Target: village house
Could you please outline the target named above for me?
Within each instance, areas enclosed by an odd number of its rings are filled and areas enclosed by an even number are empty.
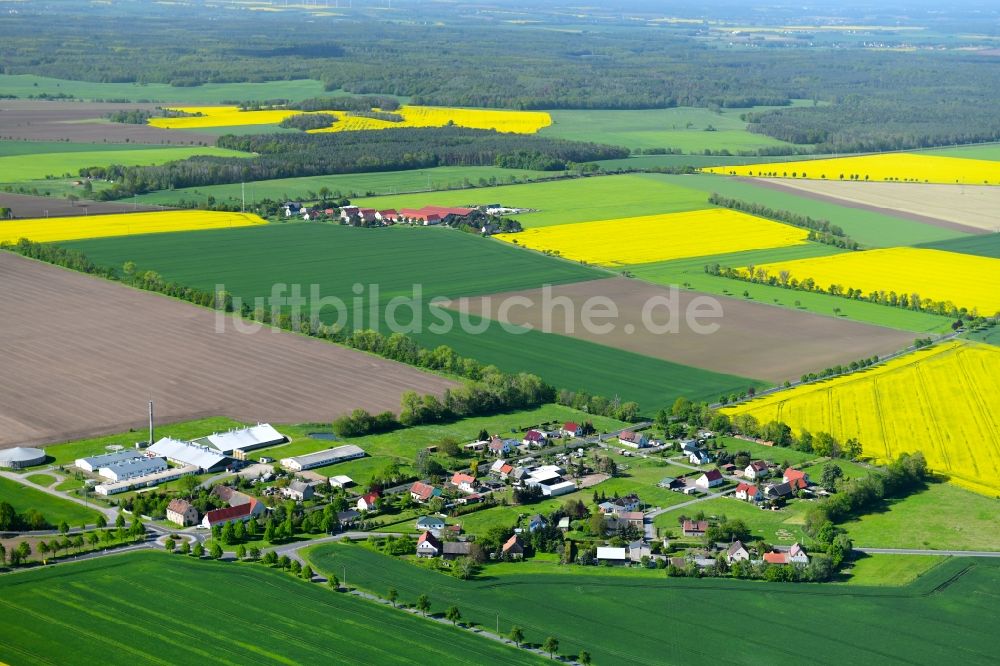
[[[418,481],[413,483],[410,489],[411,498],[415,501],[423,504],[433,498],[441,495],[441,490],[421,481]]]
[[[685,520],[682,525],[682,532],[685,537],[700,537],[704,536],[709,526],[708,522],[704,520],[697,521]]]
[[[783,474],[783,481],[791,486],[792,490],[799,490],[807,488],[809,483],[808,476],[805,472],[791,468],[787,468]]]
[[[748,561],[750,558],[750,553],[741,541],[737,540],[729,546],[726,552],[726,561],[731,564],[737,561]]]
[[[506,541],[502,547],[502,555],[510,559],[523,559],[524,555],[524,549],[517,534],[514,534]]]
[[[416,551],[416,557],[427,558],[435,557],[441,552],[441,543],[430,531],[424,531],[417,540]]]
[[[500,480],[506,480],[514,473],[514,467],[504,460],[498,460],[491,466],[490,470],[491,474]]]
[[[517,448],[517,444],[516,440],[504,439],[495,436],[491,440],[488,446],[489,454],[496,456],[501,456],[509,454]]]
[[[673,490],[684,486],[685,485],[683,481],[674,477],[665,477],[659,481],[657,485],[661,488]]]
[[[346,488],[354,484],[353,480],[351,477],[344,475],[337,475],[329,478],[329,483],[331,487],[338,488]]]
[[[373,492],[364,495],[357,500],[357,510],[362,512],[369,511],[376,511],[380,500],[380,494]]]
[[[628,558],[631,562],[640,563],[643,557],[651,558],[652,556],[651,546],[642,540],[637,540],[628,544],[627,549],[627,554]]]
[[[489,443],[489,441],[485,440],[478,440],[473,442],[465,444],[463,447],[466,451],[477,452],[485,450]]]
[[[428,515],[419,517],[416,522],[416,529],[419,531],[429,531],[437,533],[445,528],[445,520],[437,516],[432,516]]]
[[[583,428],[578,424],[574,422],[565,422],[560,430],[561,435],[574,438],[582,437],[583,433]]]
[[[477,491],[475,477],[465,473],[457,472],[452,476],[451,483],[460,491],[466,493],[473,493]]]
[[[777,484],[769,484],[764,489],[764,499],[770,500],[782,498],[788,498],[792,496],[794,492],[790,483],[783,483]]]
[[[545,445],[547,440],[546,434],[536,429],[531,429],[525,433],[525,435],[522,441],[522,445],[531,448],[539,448]]]
[[[696,486],[702,489],[706,489],[718,486],[724,484],[724,479],[721,473],[718,469],[713,469],[699,476],[695,481]]]
[[[528,524],[528,528],[529,532],[533,532],[544,527],[546,523],[543,517],[539,514],[535,514],[529,518]]]
[[[745,501],[760,502],[763,498],[763,493],[758,485],[741,482],[737,487],[735,495],[736,499]]]
[[[805,551],[800,544],[795,543],[786,551],[776,551],[764,554],[763,558],[766,563],[778,565],[791,564],[802,566],[808,565],[809,559]]]
[[[753,461],[744,469],[743,474],[744,478],[753,481],[769,476],[769,469],[767,463],[764,461],[756,460],[758,461]]]
[[[167,520],[183,527],[198,524],[199,515],[198,511],[195,507],[185,500],[179,499],[174,499],[167,505],[166,516]]]
[[[299,501],[303,501],[314,498],[315,492],[313,485],[299,480],[294,480],[287,487],[283,489],[283,493],[287,498]]]
[[[642,433],[627,430],[620,433],[618,437],[618,440],[621,445],[637,449],[646,448],[649,444],[648,438]]]
[[[608,526],[614,529],[622,529],[628,527],[636,527],[642,530],[644,523],[644,514],[640,511],[627,511],[615,514],[614,524]]]
[[[224,525],[228,523],[245,522],[264,512],[264,505],[252,497],[248,503],[214,510],[206,512],[202,521],[202,526],[206,528],[211,528],[216,525]]]
[[[377,210],[375,213],[375,219],[386,224],[393,224],[399,220],[399,213],[394,209],[386,209],[384,210]]]

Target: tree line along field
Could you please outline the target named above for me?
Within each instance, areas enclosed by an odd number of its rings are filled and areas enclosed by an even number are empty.
[[[181,201],[205,204],[210,196],[217,202],[232,205],[240,204],[245,194],[247,208],[251,210],[258,199],[269,198],[277,201],[315,199],[324,186],[332,193],[340,192],[344,196],[393,195],[403,192],[428,192],[427,199],[438,197],[432,191],[467,188],[492,183],[506,183],[513,180],[524,181],[552,178],[560,173],[495,167],[446,167],[402,171],[349,174],[254,181],[246,184],[229,184],[164,190],[136,196],[134,200],[147,204],[175,205]],[[490,190],[465,192],[472,199],[490,194]]]
[[[866,210],[809,198],[805,194],[792,191],[778,191],[764,187],[752,180],[720,177],[709,174],[685,175],[650,174],[646,177],[692,189],[698,189],[708,194],[716,192],[724,196],[758,203],[776,209],[827,220],[843,229],[847,236],[868,247],[889,247],[944,240],[968,235],[961,231],[888,214],[880,211]]]
[[[411,664],[415,649],[436,664],[498,663],[503,664],[539,663],[538,657],[455,628],[381,606],[264,567],[213,562],[160,553],[132,553],[6,576],[0,578],[0,608],[5,619],[4,660],[13,666],[72,662],[125,661],[143,664],[205,663],[210,664],[252,663],[273,664],[335,662]]]
[[[12,505],[17,513],[22,514],[30,509],[34,509],[43,515],[50,525],[58,526],[63,521],[73,526],[77,526],[81,524],[94,524],[99,515],[97,511],[6,478],[0,477],[0,502],[6,502]]]
[[[594,177],[498,187],[474,191],[461,191],[364,198],[353,202],[357,205],[379,208],[404,208],[428,205],[459,206],[471,203],[500,203],[506,207],[529,208],[534,211],[514,216],[527,228],[599,220],[695,210],[707,207],[707,195],[677,183],[664,184],[646,175],[623,175]]]
[[[965,662],[984,665],[993,661],[989,624],[982,620],[997,615],[989,592],[1000,582],[1000,561],[954,559],[930,571],[908,587],[892,589],[819,585],[775,584],[734,580],[680,579],[633,577],[593,572],[577,574],[504,573],[472,581],[461,580],[373,552],[361,546],[330,545],[312,548],[307,555],[317,570],[341,575],[345,566],[350,584],[383,596],[391,586],[398,590],[400,601],[413,604],[419,594],[428,594],[432,612],[442,612],[448,605],[457,604],[464,617],[493,628],[499,612],[502,633],[516,624],[523,628],[527,641],[539,643],[550,634],[560,639],[560,653],[573,654],[584,648],[592,653],[595,663],[661,664],[666,663],[716,664],[722,654],[728,663],[748,664],[806,656],[817,664],[920,662],[954,659],[956,634],[963,636],[959,649]]]
[[[796,431],[828,432],[840,441],[855,437],[861,442],[865,455],[877,460],[893,459],[902,452],[922,451],[932,471],[946,475],[958,485],[989,495],[997,494],[1000,472],[1000,371],[1000,349],[994,346],[962,341],[952,341],[909,354],[868,370],[783,391],[724,410],[727,414],[751,414],[761,423],[777,420],[785,422]]]
[[[762,382],[707,371],[580,340],[533,331],[515,337],[493,322],[482,334],[466,333],[456,325],[451,332],[440,334],[426,329],[437,320],[426,303],[434,296],[453,298],[553,284],[563,284],[605,277],[604,271],[523,251],[503,243],[444,228],[409,228],[361,229],[325,224],[300,223],[163,235],[153,245],[143,236],[68,242],[61,245],[81,250],[97,263],[116,267],[133,260],[141,270],[156,270],[166,279],[209,290],[222,283],[230,293],[249,299],[269,296],[275,283],[303,285],[305,297],[311,284],[321,285],[321,296],[338,296],[348,305],[355,297],[351,287],[356,283],[365,286],[363,298],[372,300],[369,285],[378,284],[378,302],[383,305],[394,296],[410,296],[414,284],[422,285],[425,306],[420,311],[424,331],[413,336],[426,347],[448,344],[459,353],[506,370],[533,372],[555,386],[637,401],[653,410],[681,395],[708,399]],[[373,327],[366,309],[363,322],[348,321],[352,327]],[[402,309],[400,323],[411,323],[409,311]],[[329,324],[335,312],[328,308],[322,315]],[[503,267],[497,270],[482,270],[489,266]]]

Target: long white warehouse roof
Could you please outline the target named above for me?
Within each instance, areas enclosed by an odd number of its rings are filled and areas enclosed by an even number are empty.
[[[94,471],[101,467],[111,466],[126,461],[142,457],[142,452],[134,449],[123,449],[123,450],[82,458],[75,461],[76,466],[90,471]]]
[[[166,437],[159,440],[147,450],[153,453],[184,465],[193,465],[203,469],[209,469],[223,462],[227,457],[213,449],[192,443]]]
[[[257,425],[214,434],[195,440],[194,443],[203,444],[215,448],[220,452],[229,455],[236,449],[250,450],[261,447],[284,442],[287,438],[269,424],[257,424]]]

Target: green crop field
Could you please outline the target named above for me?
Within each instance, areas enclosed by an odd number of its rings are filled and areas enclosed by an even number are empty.
[[[96,511],[75,503],[8,479],[0,477],[0,502],[6,502],[12,505],[19,514],[33,508],[43,515],[49,524],[55,526],[64,521],[74,526],[84,523],[91,524],[95,522],[98,515]]]
[[[926,490],[911,495],[902,500],[890,500],[885,510],[865,515],[843,525],[853,539],[855,546],[947,550],[989,550],[1000,551],[1000,499],[986,497],[946,483],[933,483]]]
[[[44,94],[53,95],[65,94],[84,100],[127,100],[133,102],[164,102],[211,105],[220,103],[225,100],[274,99],[283,98],[295,101],[312,97],[331,96],[336,94],[325,90],[322,83],[314,80],[279,81],[256,83],[209,83],[194,87],[174,87],[167,84],[105,83],[67,80],[31,75],[5,75],[0,75],[0,88],[4,93],[25,97]]]
[[[541,662],[537,656],[478,637],[468,632],[333,591],[260,566],[228,564],[159,553],[134,553],[0,577],[0,608],[5,619],[3,660],[13,666],[30,664],[120,662],[144,664],[242,664],[349,663],[410,664],[416,651],[435,664],[497,663],[512,664]]]
[[[60,141],[34,141],[12,140],[0,140],[0,157],[24,155],[37,155],[53,153],[58,153],[62,154],[78,152],[130,151],[139,150],[158,149],[164,147],[155,145],[131,144],[118,143],[114,144],[98,143],[76,143]]]
[[[98,150],[86,152],[58,152],[33,155],[13,155],[0,158],[0,182],[20,182],[45,178],[49,176],[59,177],[65,174],[78,175],[81,168],[116,164],[128,166],[137,165],[152,165],[185,158],[195,155],[230,156],[250,156],[246,153],[210,146],[178,147],[114,150]]]
[[[890,215],[828,203],[755,185],[748,180],[709,174],[678,175],[648,174],[646,177],[689,188],[698,189],[708,194],[716,192],[722,195],[762,204],[777,209],[786,210],[820,219],[825,219],[843,228],[846,234],[863,245],[875,247],[892,247],[948,239],[966,235],[960,232]]]
[[[993,629],[983,618],[997,615],[992,597],[1000,579],[1000,562],[956,559],[934,568],[908,587],[890,589],[860,586],[775,584],[721,579],[657,579],[642,574],[630,579],[627,571],[614,574],[520,574],[488,575],[483,580],[464,581],[376,553],[361,546],[330,545],[313,548],[309,557],[318,570],[341,574],[345,566],[350,584],[384,595],[391,586],[398,590],[401,602],[413,603],[418,595],[427,593],[434,613],[455,603],[465,617],[494,628],[498,617],[502,633],[520,624],[529,642],[540,643],[548,634],[560,638],[560,653],[574,654],[586,648],[598,664],[700,664],[773,662],[802,655],[815,664],[949,662],[959,650],[966,664],[990,664],[995,660]]]
[[[322,297],[338,296],[347,306],[342,321],[354,328],[386,327],[384,321],[373,322],[364,307],[361,322],[352,317],[355,283],[364,287],[363,302],[385,305],[391,298],[411,296],[415,284],[421,285],[424,307],[416,309],[423,321],[414,336],[428,348],[446,343],[461,354],[512,371],[537,373],[555,386],[636,401],[653,410],[682,395],[701,400],[762,383],[664,361],[581,340],[531,330],[518,336],[492,321],[481,334],[463,330],[459,316],[448,316],[453,325],[446,333],[432,329],[446,314],[427,305],[432,296],[454,298],[606,277],[603,271],[521,250],[510,245],[445,228],[397,227],[382,229],[356,229],[337,225],[297,223],[238,229],[157,235],[155,244],[143,235],[63,243],[81,250],[98,263],[119,266],[132,259],[140,268],[156,270],[168,280],[211,290],[221,283],[230,293],[249,299],[271,295],[273,284],[302,285],[302,295],[309,296],[309,285],[320,285]],[[404,325],[416,323],[404,307],[399,322]],[[326,308],[322,316],[328,322],[335,320],[336,309]],[[473,327],[483,321],[473,317],[468,320]],[[377,299],[371,286],[378,285]]]
[[[299,199],[316,200],[321,188],[326,187],[332,192],[353,198],[372,195],[390,195],[402,192],[432,191],[477,186],[493,183],[534,180],[553,177],[553,172],[536,171],[493,167],[440,167],[431,169],[372,173],[348,174],[268,180],[246,183],[245,190],[247,210],[252,210],[255,200],[266,198],[283,201]],[[169,205],[180,201],[204,203],[210,195],[217,201],[240,204],[243,191],[238,184],[195,187],[150,193],[136,198],[139,203]],[[474,199],[479,195],[475,192],[463,192],[464,196]]]
[[[911,555],[907,556],[876,554],[872,555],[858,554],[856,559],[845,573],[846,583],[856,585],[900,586],[909,584],[947,560],[947,556],[933,555]]]
[[[936,249],[994,258],[1000,258],[1000,232],[982,235],[973,235],[949,240],[919,244],[919,247]]]
[[[946,317],[812,292],[787,289],[776,286],[750,283],[707,274],[704,270],[704,266],[717,263],[723,266],[742,267],[755,264],[830,255],[841,251],[828,245],[810,243],[805,245],[676,260],[631,266],[627,269],[637,278],[661,285],[675,285],[704,292],[753,300],[760,303],[833,317],[840,317],[902,330],[917,332],[946,332],[953,321]]]
[[[533,209],[537,211],[514,216],[526,227],[539,227],[560,224],[694,210],[708,208],[707,194],[672,183],[659,182],[642,175],[618,175],[582,178],[464,191],[380,197],[357,200],[355,204],[379,208],[403,208],[427,205],[451,205],[499,203],[509,207]]]
[[[714,150],[747,151],[765,147],[788,146],[785,142],[763,135],[749,132],[740,116],[751,109],[724,109],[717,112],[701,108],[680,107],[668,109],[633,110],[558,110],[550,112],[553,124],[540,131],[542,135],[574,140],[599,142],[627,147],[633,150],[651,148],[679,149],[686,153],[702,152],[707,149]]]
[[[920,151],[906,151],[909,152],[916,152],[934,155],[946,156],[996,161],[1000,161],[1000,143],[993,143],[991,144],[975,145],[946,148],[927,149]]]
[[[769,446],[733,437],[721,437],[716,440],[721,443],[724,449],[730,452],[735,453],[742,451],[749,453],[753,460],[764,460],[780,464],[786,462],[795,465],[816,459],[817,455],[788,448]]]
[[[772,156],[735,156],[690,154],[640,155],[636,154],[626,158],[596,161],[596,164],[606,170],[625,169],[638,170],[662,168],[689,167],[698,168],[716,166],[755,164],[772,162],[779,158]],[[781,161],[794,161],[816,159],[815,155],[780,156]]]
[[[977,331],[971,332],[967,335],[967,338],[1000,346],[1000,327],[995,326]]]

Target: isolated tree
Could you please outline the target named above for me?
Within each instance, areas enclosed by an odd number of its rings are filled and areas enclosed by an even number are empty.
[[[43,540],[38,544],[38,551],[41,556],[45,559],[50,550],[48,543]]]
[[[584,666],[589,666],[592,662],[592,658],[590,654],[587,650],[581,650],[577,659],[578,662]]]
[[[339,589],[340,585],[339,578],[333,573],[328,580],[328,585],[332,588]]]
[[[18,553],[19,558],[21,562],[27,561],[32,553],[32,549],[30,545],[27,541],[22,541],[19,545],[16,552]]]
[[[508,635],[509,639],[514,642],[517,647],[520,647],[524,640],[524,634],[522,629],[518,625],[514,625],[510,631]]]
[[[445,614],[446,618],[450,621],[455,625],[461,620],[461,614],[457,606],[452,605],[447,609]]]
[[[214,542],[211,548],[210,553],[211,559],[219,560],[223,555],[223,550],[221,546],[218,542]]]
[[[552,636],[548,636],[543,642],[542,649],[549,654],[551,660],[554,654],[559,648],[559,643],[558,639]]]
[[[836,489],[836,480],[843,477],[843,470],[837,465],[831,462],[823,466],[821,480],[822,486],[828,491],[833,493]]]
[[[192,547],[192,555],[197,558],[202,558],[204,554],[204,546],[199,542]]]
[[[189,541],[184,540],[181,544],[178,552],[182,555],[186,555],[190,554],[191,550],[191,546]]]
[[[314,575],[313,571],[309,565],[304,565],[301,570],[301,577],[307,581],[311,581]]]
[[[176,542],[172,536],[168,536],[164,542],[164,546],[167,551],[173,553],[176,547]]]
[[[421,594],[418,598],[416,604],[417,609],[424,615],[426,616],[430,608],[430,602],[428,596],[425,594]]]
[[[394,588],[389,588],[387,594],[387,598],[395,609],[396,605],[396,601],[398,600],[398,591]]]
[[[262,557],[261,562],[268,566],[272,566],[276,564],[278,560],[277,556],[274,551],[267,551]]]

